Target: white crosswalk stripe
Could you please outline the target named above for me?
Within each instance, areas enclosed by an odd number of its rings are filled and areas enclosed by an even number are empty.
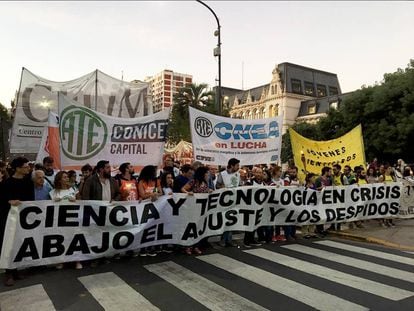
[[[319,310],[345,310],[368,310],[368,308],[343,299],[316,289],[304,285],[276,275],[266,271],[219,254],[214,254],[197,257],[196,258],[243,278],[297,300]]]
[[[146,269],[160,277],[181,290],[191,297],[211,310],[215,310],[219,311],[224,310],[268,310],[244,298],[221,286],[185,268],[173,262],[169,261],[145,266]]]
[[[347,256],[342,255],[311,247],[298,244],[292,244],[290,245],[281,246],[284,248],[305,254],[313,256],[338,263],[349,266],[372,272],[394,278],[407,281],[414,283],[414,273],[405,270],[401,270],[381,265]]]
[[[17,289],[0,288],[0,310],[51,311],[73,307],[73,302],[89,304],[91,310],[101,307],[106,310],[156,310],[169,308],[175,299],[182,299],[172,309],[176,310],[195,309],[204,307],[211,310],[261,310],[273,309],[273,301],[278,300],[270,290],[284,296],[282,306],[295,304],[320,310],[334,310],[339,311],[375,309],[377,301],[404,304],[414,299],[414,274],[410,267],[399,266],[394,263],[392,268],[385,264],[386,260],[411,265],[412,258],[405,257],[402,251],[400,256],[390,253],[327,240],[308,244],[290,244],[272,248],[268,247],[251,249],[239,252],[235,249],[226,250],[233,258],[217,253],[184,259],[185,265],[179,264],[183,258],[175,257],[169,261],[153,263],[149,261],[137,275],[130,275],[121,269],[123,279],[113,272],[99,273],[80,277],[76,275],[62,287],[67,289],[69,285],[75,288],[74,293],[59,294],[56,289],[48,293],[53,287],[48,283],[33,285]],[[172,296],[154,294],[159,288],[172,290]],[[188,265],[203,261],[203,273],[197,273],[201,270]],[[314,263],[304,260],[307,256],[313,256]],[[329,267],[324,266],[325,260],[330,261]],[[337,249],[349,251],[345,255]],[[79,297],[86,297],[83,302],[78,301]],[[370,256],[362,259],[357,254]],[[267,289],[261,298],[263,288]],[[306,283],[301,282],[301,274]],[[251,287],[252,282],[259,286]],[[142,287],[146,283],[151,287]],[[264,265],[269,268],[260,268]]]
[[[131,287],[114,273],[110,272],[107,273],[96,274],[77,278],[80,279],[79,280],[105,310],[109,311],[128,310],[160,310],[152,304],[144,297]]]
[[[380,296],[394,301],[404,299],[412,296],[414,293],[409,291],[393,287],[342,272],[332,269],[311,263],[264,249],[245,250],[245,252],[265,259],[306,273],[310,274],[344,285]]]
[[[405,257],[384,252],[374,250],[367,248],[359,247],[343,243],[325,240],[326,241],[318,241],[313,243],[315,243],[335,248],[349,251],[366,255],[397,262],[409,265],[414,265],[414,259]]]
[[[56,310],[53,304],[48,295],[41,284],[30,286],[23,288],[8,291],[0,293],[0,311],[40,311],[52,311]]]

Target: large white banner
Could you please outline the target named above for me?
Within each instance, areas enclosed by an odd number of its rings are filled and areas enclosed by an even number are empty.
[[[189,107],[190,115],[190,121],[194,158],[206,164],[227,165],[229,158],[236,158],[240,160],[242,165],[266,164],[271,163],[280,162],[281,143],[282,133],[282,116],[267,119],[251,120],[228,118],[214,115]]]
[[[151,100],[148,96],[148,84],[143,82],[132,83],[119,80],[105,74],[98,70],[94,71],[74,80],[63,82],[51,81],[38,76],[23,67],[19,90],[17,96],[16,111],[12,131],[10,149],[11,153],[37,153],[43,132],[47,126],[48,110],[58,113],[57,92],[62,92],[82,106],[86,107],[110,116],[132,118],[153,114]]]
[[[195,194],[191,196],[184,194],[177,194],[162,197],[154,202],[125,202],[79,201],[75,203],[58,203],[50,201],[23,202],[19,207],[12,207],[7,222],[0,264],[0,268],[9,268],[24,267],[90,259],[117,254],[124,251],[162,244],[192,245],[204,238],[215,235],[220,235],[226,231],[251,231],[261,226],[274,225],[299,225],[354,221],[373,218],[396,217],[399,211],[400,183],[385,184],[355,185],[344,187],[329,187],[320,192],[309,189],[293,187],[278,188],[274,187],[242,187],[219,190],[209,194]]]
[[[166,137],[170,108],[154,114],[138,118],[118,118],[109,116],[78,105],[72,100],[59,92],[58,96],[59,108],[59,128],[61,163],[63,168],[78,167],[86,163],[96,164],[99,160],[108,160],[113,165],[119,165],[125,162],[129,162],[135,166],[156,165],[161,164]]]
[[[410,178],[411,179],[403,178],[398,178],[398,179],[402,184],[401,203],[399,215],[400,218],[414,218],[414,179]]]

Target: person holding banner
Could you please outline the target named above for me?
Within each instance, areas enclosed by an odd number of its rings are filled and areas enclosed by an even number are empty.
[[[391,165],[387,165],[385,166],[384,167],[384,172],[383,174],[379,176],[378,181],[380,183],[391,183],[396,181],[395,175],[393,171],[393,169]],[[392,219],[390,217],[389,219],[385,218],[383,221],[384,227],[395,227],[395,224],[394,224]]]
[[[269,242],[272,238],[271,233],[271,226],[264,226],[257,229],[251,232],[245,232],[244,239],[244,246],[248,248],[252,246],[260,246],[263,244],[255,239],[255,232],[257,231],[258,236],[259,240],[261,240],[265,242]],[[263,170],[258,167],[253,167],[252,171],[253,177],[247,185],[252,186],[264,186],[263,177]]]
[[[119,184],[121,195],[121,201],[134,201],[138,200],[138,184],[136,180],[133,176],[134,172],[134,167],[128,162],[122,163],[119,167],[120,174],[116,175],[115,178]]]
[[[152,201],[157,201],[158,197],[162,195],[162,191],[160,183],[157,177],[157,167],[152,165],[146,165],[141,171],[138,180],[138,195],[140,200],[145,200],[149,199]],[[140,252],[140,256],[144,257],[145,256],[156,256],[157,254],[154,247],[149,247],[147,248],[142,248]]]
[[[206,166],[201,166],[196,169],[194,175],[194,179],[190,181],[182,188],[182,192],[191,195],[195,193],[209,193],[213,191],[209,187],[208,183],[209,177],[209,170]],[[191,247],[187,247],[184,252],[188,255],[194,254],[198,255],[202,254],[200,247],[201,241]]]
[[[96,168],[96,174],[93,175],[86,179],[85,183],[83,187],[82,200],[90,200],[115,201],[119,201],[121,197],[120,194],[119,186],[115,179],[111,177],[111,167],[108,161],[102,160],[97,163]]]
[[[315,179],[315,186],[318,191],[322,191],[325,187],[329,187],[332,186],[332,169],[329,167],[323,167],[321,171],[321,175]],[[322,236],[325,237],[328,233],[324,228],[324,224],[318,224],[320,225],[316,225],[316,232]]]
[[[285,185],[285,181],[281,178],[282,174],[282,170],[280,166],[276,165],[274,165],[271,171],[271,181],[270,186],[282,187]],[[274,233],[272,237],[272,242],[274,243],[278,241],[282,242],[286,241],[286,237],[282,235],[281,234],[281,226],[275,226],[274,229]],[[289,230],[284,227],[284,232],[288,231]]]
[[[219,173],[217,177],[216,185],[216,189],[227,188],[232,188],[237,187],[241,184],[239,171],[240,165],[240,160],[231,157],[228,161],[227,169]],[[232,241],[232,232],[228,231],[223,233],[221,240],[221,245],[227,247],[233,247],[235,246]]]
[[[2,246],[5,227],[6,227],[7,219],[11,206],[19,206],[22,201],[32,201],[35,199],[34,190],[34,185],[29,173],[30,171],[29,160],[23,157],[16,157],[11,163],[11,167],[14,172],[12,176],[5,180],[2,187],[0,195],[0,239],[0,253]],[[13,286],[16,279],[22,279],[22,276],[18,273],[17,269],[6,269],[4,282],[5,286]]]
[[[66,171],[61,171],[56,174],[54,181],[54,189],[49,192],[50,196],[53,201],[58,202],[64,201],[71,202],[76,202],[76,191],[71,187],[69,175]],[[83,268],[82,262],[78,261],[77,260],[75,268],[79,270]],[[61,263],[55,266],[59,270],[63,268],[63,264]]]

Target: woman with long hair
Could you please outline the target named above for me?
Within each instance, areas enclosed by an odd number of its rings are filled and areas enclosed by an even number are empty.
[[[152,165],[146,165],[141,171],[139,175],[138,182],[138,196],[140,200],[145,200],[149,199],[152,201],[156,201],[161,194],[162,196],[162,191],[160,183],[157,177],[157,167]],[[157,255],[155,247],[143,247],[140,251],[140,256],[144,257],[145,256],[150,256],[152,257]]]
[[[76,202],[76,192],[71,186],[69,177],[67,171],[61,171],[56,174],[54,181],[54,189],[49,192],[50,196],[53,201],[58,202],[66,201],[71,202]],[[75,268],[78,270],[84,268],[81,262],[77,260]],[[63,263],[56,265],[56,269],[63,269]]]
[[[75,202],[76,200],[76,192],[71,186],[69,177],[67,172],[65,171],[61,171],[56,174],[54,182],[54,189],[50,191],[50,196],[52,200],[56,202],[65,201]]]
[[[161,175],[160,181],[162,190],[164,195],[172,195],[173,193],[173,188],[174,178],[173,173],[170,172],[166,172]]]
[[[194,174],[194,178],[182,187],[181,191],[190,195],[197,193],[209,193],[213,191],[208,187],[209,170],[206,166],[201,166],[196,169]],[[189,255],[193,253],[198,255],[202,254],[202,253],[199,247],[200,242],[192,246],[185,249],[185,253]]]
[[[388,183],[395,182],[396,180],[395,174],[394,174],[392,166],[388,165],[385,165],[383,174],[379,176],[378,181],[378,182],[383,183]],[[384,227],[395,227],[395,224],[394,224],[392,219],[390,218],[385,218],[384,220],[383,218],[383,223],[381,225]]]

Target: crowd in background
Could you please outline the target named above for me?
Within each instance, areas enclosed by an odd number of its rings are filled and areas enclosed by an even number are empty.
[[[53,169],[54,160],[50,157],[44,158],[43,163],[34,163],[21,156],[8,163],[0,162],[0,250],[2,242],[7,218],[11,206],[19,205],[21,201],[48,200],[74,202],[78,200],[91,200],[114,201],[157,200],[159,196],[177,193],[208,193],[221,188],[230,188],[251,185],[255,186],[298,187],[302,186],[317,191],[325,187],[358,184],[395,182],[399,177],[413,181],[413,165],[406,165],[402,159],[393,166],[387,163],[379,163],[376,159],[366,166],[349,167],[337,164],[332,167],[322,167],[320,175],[305,172],[306,176],[304,183],[299,181],[298,170],[293,161],[289,161],[285,170],[276,164],[248,166],[240,166],[240,161],[234,158],[229,159],[227,167],[207,166],[197,161],[183,165],[166,155],[161,169],[151,165],[143,167],[138,175],[131,163],[122,163],[115,173],[109,162],[104,160],[100,161],[93,167],[87,164],[82,167],[79,176],[76,171],[57,171]],[[244,232],[243,247],[259,246],[263,243],[292,242],[297,239],[296,226],[263,226],[252,232]],[[200,254],[210,245],[207,238],[190,247],[182,247],[171,245],[144,248],[127,252],[127,256],[155,256],[161,252],[183,252],[189,255]],[[335,223],[325,230],[325,225],[309,225],[301,227],[301,237],[307,239],[326,236],[330,230],[341,230],[341,223]],[[9,286],[22,276],[16,270],[6,270],[5,284]],[[221,247],[234,247],[232,232],[225,232],[221,237]],[[393,219],[378,219],[379,226],[394,227]],[[364,227],[361,221],[348,223],[349,228]],[[74,262],[75,269],[82,269],[84,263]],[[92,261],[91,266],[99,264],[102,260],[109,261],[108,257],[98,261]],[[57,264],[56,269],[62,269],[64,264]],[[113,259],[118,259],[122,254],[117,254]]]

